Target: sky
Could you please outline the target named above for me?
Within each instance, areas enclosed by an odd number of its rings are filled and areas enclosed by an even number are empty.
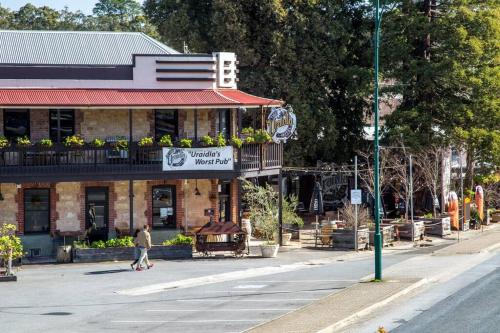
[[[88,15],[92,14],[92,10],[95,3],[99,0],[0,0],[0,5],[11,9],[16,10],[28,3],[30,3],[38,7],[43,6],[48,6],[57,10],[63,9],[66,6],[72,11],[80,10],[84,13]]]

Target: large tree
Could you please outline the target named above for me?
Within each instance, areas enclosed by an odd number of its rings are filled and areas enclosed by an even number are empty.
[[[354,150],[358,148],[362,139],[363,116],[368,107],[366,96],[369,90],[371,61],[370,22],[365,1],[301,0],[242,1],[224,0],[202,1],[146,0],[144,6],[146,14],[158,28],[160,34],[173,47],[182,50],[185,42],[191,52],[233,51],[238,55],[240,66],[241,88],[252,93],[282,99],[293,106],[298,116],[298,138],[287,145],[287,162],[294,165],[315,164],[317,160],[342,162],[350,159]]]
[[[494,169],[500,165],[500,108],[498,96],[500,96],[500,3],[494,0],[432,0],[416,1],[395,1],[396,7],[385,15],[382,27],[382,63],[384,75],[395,80],[396,84],[389,90],[401,96],[402,101],[394,113],[387,117],[387,139],[394,140],[403,137],[406,144],[421,148],[434,143],[451,145],[467,151],[467,173],[466,186],[471,187],[474,168],[481,164]]]

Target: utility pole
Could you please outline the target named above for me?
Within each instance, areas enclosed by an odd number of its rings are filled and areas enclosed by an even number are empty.
[[[375,260],[375,280],[382,280],[382,249],[380,229],[380,218],[379,214],[380,200],[379,175],[379,98],[378,94],[379,86],[378,82],[379,78],[379,50],[380,28],[380,0],[374,0],[375,10],[375,21],[374,44],[374,123],[374,174],[375,211],[375,231],[374,238]]]
[[[354,241],[355,251],[358,252],[358,231],[357,233],[358,225],[358,204],[355,204],[355,216],[354,235]],[[355,157],[355,190],[359,189],[358,188],[358,169],[357,154]]]

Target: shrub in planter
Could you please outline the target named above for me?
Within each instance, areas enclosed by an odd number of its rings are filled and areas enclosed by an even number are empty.
[[[191,148],[192,146],[192,140],[187,138],[185,138],[180,140],[180,146],[183,148]]]
[[[128,140],[124,139],[120,139],[115,142],[111,143],[115,150],[117,151],[121,151],[128,150],[128,144],[129,144]]]
[[[248,128],[243,128],[241,132],[242,135],[247,136],[253,136],[255,131],[254,130],[252,127],[246,127]]]
[[[12,224],[3,224],[0,228],[0,257],[5,265],[6,271],[6,276],[10,276],[13,275],[12,270],[12,260],[23,257],[23,247],[20,238],[15,234],[16,226]]]
[[[177,234],[174,238],[169,240],[166,240],[161,244],[165,246],[186,245],[192,245],[193,243],[193,238],[189,236],[186,236],[182,234]]]
[[[22,136],[24,137],[20,137],[16,138],[16,142],[17,146],[26,147],[31,146],[31,142],[29,138],[26,136]]]
[[[104,146],[105,145],[105,141],[101,139],[97,138],[96,138],[90,142],[90,144],[91,146],[99,148]]]
[[[236,148],[240,149],[241,148],[243,143],[242,139],[241,139],[236,136],[234,134],[231,138],[231,145]]]
[[[143,139],[142,137],[138,144],[138,146],[143,147],[148,147],[153,146],[154,142],[153,137],[144,137]]]
[[[0,136],[0,149],[8,148],[10,145],[9,141],[3,136]]]
[[[133,237],[129,236],[124,236],[126,237],[118,238],[114,238],[109,240],[105,242],[105,246],[106,248],[119,247],[132,247],[136,246],[134,244]]]
[[[39,145],[41,146],[39,147],[49,148],[53,146],[53,143],[51,139],[47,138],[40,140]]]
[[[163,135],[158,142],[158,144],[162,147],[172,147],[173,145],[172,140],[170,135],[166,134],[167,135]]]
[[[105,248],[106,246],[105,242],[101,240],[97,241],[95,241],[90,244],[90,247],[93,248]]]
[[[205,135],[201,137],[201,142],[203,146],[208,147],[213,146],[214,144],[214,139],[208,135]]]
[[[254,137],[250,136],[245,139],[245,143],[250,144],[256,143]]]
[[[268,143],[272,141],[272,137],[271,136],[267,131],[263,129],[258,129],[260,130],[255,131],[254,138],[255,142],[259,143],[260,144]]]
[[[80,147],[84,146],[84,140],[80,137],[76,135],[72,135],[74,136],[68,136],[64,141],[64,145],[67,147]]]
[[[217,147],[222,147],[226,146],[226,140],[223,134],[221,133],[219,133],[215,139],[215,143]]]

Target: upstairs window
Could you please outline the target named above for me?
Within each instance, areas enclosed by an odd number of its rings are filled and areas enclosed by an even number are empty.
[[[25,136],[30,137],[30,123],[29,110],[25,109],[19,109],[21,110],[13,109],[6,109],[3,114],[4,126],[4,136],[8,139],[12,141],[19,137]]]
[[[71,136],[75,134],[75,115],[74,110],[67,109],[55,110],[53,109],[49,111],[50,125],[50,139],[54,142],[63,142],[66,137]]]
[[[161,109],[159,110],[155,110],[155,139],[158,140],[164,135],[170,135],[173,140],[177,138],[178,134],[178,110],[171,110]]]

